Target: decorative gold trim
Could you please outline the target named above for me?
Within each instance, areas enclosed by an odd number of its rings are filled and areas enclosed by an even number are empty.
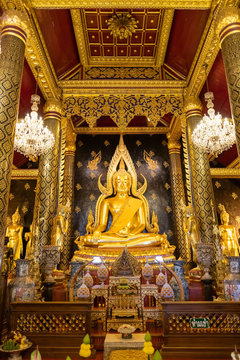
[[[240,168],[210,168],[210,174],[212,178],[240,178]]]
[[[71,14],[73,26],[74,31],[78,50],[80,61],[80,63],[84,66],[88,65],[89,60],[87,54],[86,45],[84,36],[83,27],[82,14],[81,14],[79,9],[71,9]]]
[[[239,159],[238,157],[230,163],[227,167],[228,168],[240,168]]]
[[[169,154],[180,154],[181,150],[181,143],[178,141],[171,140],[171,138],[169,138],[168,143]]]
[[[156,80],[109,80],[111,81],[105,80],[73,80],[69,81],[58,81],[59,87],[63,88],[63,98],[73,95],[86,95],[109,94],[128,94],[132,95],[137,94],[160,95],[183,95],[183,89],[186,85],[186,81]]]
[[[21,180],[26,179],[37,179],[38,177],[38,169],[12,169],[12,172],[11,179],[15,180],[17,179]]]
[[[165,10],[164,12],[163,19],[161,27],[161,31],[158,42],[157,46],[156,61],[156,66],[162,66],[164,63],[167,47],[168,43],[174,15],[174,9],[169,9],[171,10]]]
[[[169,132],[169,127],[155,127],[157,128],[151,127],[143,127],[125,128],[123,133],[120,129],[116,127],[98,127],[90,128],[86,127],[84,128],[76,128],[74,129],[77,135],[78,134],[90,134],[94,135],[101,134],[122,134],[120,133],[127,134],[165,134]]]
[[[202,107],[202,103],[201,102],[197,96],[191,96],[189,97],[185,96],[184,99],[184,109],[186,113],[186,117],[192,116],[195,115],[199,115],[201,116]]]
[[[146,8],[146,1],[144,0],[87,0],[28,0],[32,7],[37,8],[49,8],[53,9],[74,8],[135,8]],[[206,9],[211,8],[212,0],[148,0],[147,5],[148,9],[155,8],[163,8],[170,9],[168,8],[187,9]]]
[[[64,175],[65,159],[66,151],[65,153],[66,147],[66,141],[67,125],[68,119],[64,117],[61,120],[61,135],[60,144],[59,163],[59,177],[58,184],[59,182],[58,189],[58,204],[63,204],[63,199],[64,193],[63,195],[64,189]]]
[[[181,138],[182,134],[181,119],[181,117],[177,116],[173,116],[170,126],[170,131],[168,135],[169,141],[177,141]]]

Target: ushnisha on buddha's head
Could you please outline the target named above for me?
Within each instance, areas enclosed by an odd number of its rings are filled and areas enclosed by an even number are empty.
[[[121,158],[118,171],[115,172],[113,176],[113,182],[114,194],[119,193],[126,193],[130,194],[131,184],[132,183],[131,179],[131,175],[125,168],[125,164],[123,159]]]

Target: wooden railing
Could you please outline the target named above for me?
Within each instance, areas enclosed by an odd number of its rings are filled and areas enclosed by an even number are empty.
[[[230,358],[230,354],[234,349],[235,343],[240,349],[240,303],[228,302],[167,302],[162,304],[164,332],[163,358],[219,358]],[[205,328],[194,327],[202,321],[209,326]]]
[[[41,302],[19,303],[11,303],[11,329],[19,331],[27,336],[27,337],[33,344],[33,349],[37,344],[42,355],[49,358],[54,357],[78,356],[79,351],[82,340],[87,332],[90,336],[91,326],[91,309],[92,303],[89,301],[83,301],[79,302]]]

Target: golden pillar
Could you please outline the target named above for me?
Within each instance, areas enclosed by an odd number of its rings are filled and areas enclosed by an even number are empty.
[[[69,266],[70,257],[71,253],[72,240],[73,226],[73,218],[74,196],[74,165],[76,146],[76,135],[73,131],[70,121],[68,120],[66,132],[66,143],[65,156],[64,173],[63,196],[63,202],[64,206],[70,200],[70,210],[68,213],[68,229],[64,237],[62,247],[60,266],[60,270],[67,270]]]
[[[236,133],[236,140],[237,144],[238,154],[240,154],[240,84],[240,17],[240,10],[234,7],[230,7],[222,10],[219,15],[217,29],[218,29],[222,52],[225,70],[227,79],[231,109],[233,120],[234,118]]]
[[[213,212],[211,204],[214,204],[214,196],[212,184],[212,180],[210,174],[210,167],[208,158],[208,154],[203,152],[192,143],[191,138],[192,133],[202,117],[202,105],[199,99],[191,97],[186,100],[185,105],[186,119],[188,140],[188,144],[190,163],[190,172],[192,189],[193,199],[193,206],[195,207],[196,215],[199,218],[200,222],[201,240],[206,243],[210,243],[214,245],[213,251],[216,255],[215,237],[213,233]]]
[[[25,44],[27,36],[27,28],[25,16],[20,11],[14,10],[8,10],[3,13],[1,20],[1,44],[0,67],[0,270],[2,261],[4,241],[6,232],[6,225],[11,176],[12,165],[14,149],[14,144],[15,126],[18,114],[20,89],[21,85],[23,66],[24,62]]]
[[[44,122],[45,124],[53,134],[55,139],[54,146],[44,154],[40,156],[39,165],[39,190],[38,188],[39,200],[38,228],[39,234],[38,250],[41,259],[42,250],[42,246],[50,244],[50,240],[52,224],[53,219],[56,214],[58,189],[58,184],[59,152],[61,121],[61,105],[56,99],[49,99],[44,106]]]
[[[168,145],[170,161],[171,181],[173,207],[175,235],[177,239],[177,245],[179,256],[187,262],[191,261],[191,248],[187,238],[183,229],[183,209],[182,207],[185,203],[185,196],[183,178],[182,172],[181,157],[180,155],[181,151],[181,146],[180,142],[176,140],[172,140],[170,136],[168,141]]]

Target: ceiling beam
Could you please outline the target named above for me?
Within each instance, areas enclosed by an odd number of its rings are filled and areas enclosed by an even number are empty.
[[[210,168],[210,174],[212,178],[239,178],[240,180],[240,168]]]
[[[216,33],[216,19],[220,11],[225,7],[229,5],[237,5],[239,0],[219,0],[218,4],[214,2],[206,25],[202,36],[196,53],[190,70],[187,78],[187,82],[188,86],[186,90],[185,96],[197,96],[199,95],[206,80],[206,76],[210,71],[212,67],[220,48],[218,37]],[[207,65],[207,67],[204,66]]]
[[[84,34],[83,28],[84,30],[84,25],[82,19],[81,14],[79,9],[71,9],[71,14],[74,31],[79,55],[81,65],[85,66],[88,65],[88,59],[86,46]]]
[[[17,180],[16,179],[20,180],[26,179],[30,180],[31,179],[37,179],[38,177],[38,169],[12,169],[11,179]]]
[[[124,131],[121,130],[117,127],[95,127],[91,128],[87,127],[75,127],[74,130],[76,134],[90,134],[94,135],[99,134],[118,134],[122,133],[123,135],[126,134],[165,134],[169,132],[169,127],[133,127],[125,128]]]
[[[174,9],[164,10],[163,20],[161,26],[161,31],[159,35],[158,43],[157,48],[156,62],[156,66],[159,67],[163,65],[164,63],[167,47],[168,43],[174,15]]]
[[[110,94],[125,94],[133,95],[137,94],[160,95],[176,95],[183,96],[183,89],[186,85],[185,81],[157,80],[143,80],[145,81],[138,80],[102,80],[70,80],[68,81],[59,81],[58,84],[63,90],[63,97],[67,97],[71,95],[75,95]]]
[[[148,0],[146,3],[146,0],[88,0],[76,0],[72,1],[66,0],[29,0],[28,2],[33,8],[58,9],[69,8],[73,9],[80,8],[119,8],[128,8],[132,9],[137,8],[143,8],[154,9],[158,8],[171,9],[175,8],[178,9],[206,9],[211,8],[212,0]]]

